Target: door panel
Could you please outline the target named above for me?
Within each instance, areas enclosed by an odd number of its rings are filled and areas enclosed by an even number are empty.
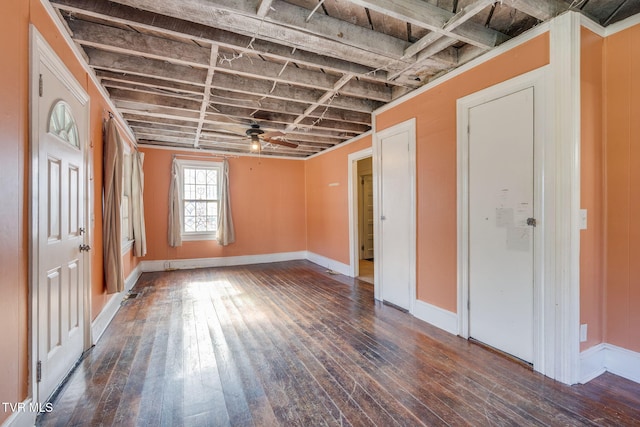
[[[410,169],[409,142],[410,134],[407,130],[380,138],[381,184],[381,245],[382,257],[381,278],[382,299],[404,309],[409,309],[411,300],[411,241],[411,191],[412,187]]]
[[[529,88],[469,109],[469,318],[469,331],[471,337],[528,362],[533,361],[533,228],[527,224],[527,219],[533,217],[534,186],[533,127],[533,88]]]
[[[37,234],[38,256],[38,279],[34,286],[37,302],[37,356],[40,363],[41,379],[38,385],[38,402],[45,402],[80,357],[84,348],[84,268],[80,245],[84,243],[80,230],[84,223],[84,184],[83,145],[77,136],[86,134],[83,130],[84,107],[44,62],[39,62],[39,71],[42,76],[43,95],[37,99],[38,105],[38,230],[43,231]]]

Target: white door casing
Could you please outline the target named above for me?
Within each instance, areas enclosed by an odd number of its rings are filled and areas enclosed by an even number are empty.
[[[31,27],[31,149],[32,154],[31,219],[31,300],[31,379],[33,400],[40,403],[45,402],[75,364],[90,343],[89,312],[89,258],[81,246],[86,249],[89,241],[87,232],[88,190],[86,170],[88,139],[89,97],[54,53],[39,33]]]
[[[527,362],[533,362],[533,261],[534,235],[533,231],[534,191],[534,141],[533,88],[529,87],[469,108],[469,333],[470,337],[517,357]],[[495,126],[496,118],[500,118],[500,126]]]
[[[469,139],[470,111],[477,107],[522,91],[532,90],[533,96],[533,167],[532,171],[533,209],[527,210],[536,221],[536,227],[530,228],[529,243],[532,247],[532,266],[533,272],[532,295],[532,347],[529,359],[533,364],[534,370],[547,374],[552,373],[555,326],[555,301],[548,296],[554,294],[554,282],[550,278],[548,268],[550,261],[547,257],[553,253],[553,216],[554,212],[553,185],[553,171],[556,165],[545,156],[551,156],[553,143],[546,124],[551,121],[545,102],[547,98],[547,85],[549,66],[536,70],[458,100],[458,290],[458,334],[466,339],[470,337],[470,316],[469,305],[473,306],[474,302],[469,300],[471,267],[473,262],[470,258],[472,246],[478,242],[471,242],[470,191],[472,187],[470,168],[472,151]],[[518,217],[513,216],[513,225],[518,220],[526,219],[524,206],[518,204],[526,200],[511,200],[509,195],[502,194],[501,189],[486,195],[488,204],[493,207],[493,214],[489,222],[503,226],[511,214],[507,211],[495,211],[503,207],[497,206],[508,199],[514,214],[519,207]],[[521,249],[526,236],[510,234],[512,249]],[[497,130],[507,119],[495,116],[487,125]],[[506,233],[503,229],[502,249],[507,244]]]
[[[416,227],[415,196],[416,180],[415,149],[416,138],[415,127],[415,119],[411,119],[376,133],[374,161],[379,172],[376,179],[378,196],[374,204],[376,238],[375,245],[376,262],[374,264],[375,276],[376,298],[412,312],[414,308],[416,297]]]

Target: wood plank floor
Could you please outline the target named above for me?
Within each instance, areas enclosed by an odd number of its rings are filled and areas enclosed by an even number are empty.
[[[485,349],[441,331],[395,309],[374,302],[372,284],[328,273],[306,260],[262,265],[143,274],[134,289],[138,296],[125,302],[98,344],[85,357],[53,401],[54,411],[38,418],[38,425],[239,426],[403,425],[407,426],[524,425],[576,426],[581,425],[616,426],[640,425],[640,385],[606,373],[588,384],[566,387]]]

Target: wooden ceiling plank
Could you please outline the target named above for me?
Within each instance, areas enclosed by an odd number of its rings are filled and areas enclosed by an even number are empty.
[[[305,22],[308,10],[279,0],[273,0],[273,10],[263,19],[256,17],[254,8],[250,13],[251,3],[247,1],[207,0],[166,0],[159,2],[155,0],[113,0],[118,3],[169,16],[179,14],[188,20],[206,25],[214,25],[218,28],[266,40],[317,53],[336,57],[365,65],[378,62],[381,57],[391,60],[400,60],[407,45],[404,41],[337,19],[324,15],[319,15],[309,22]]]
[[[503,0],[504,4],[536,18],[542,21],[548,20],[554,17],[568,9],[568,5],[558,0]]]
[[[212,83],[213,76],[215,71],[215,66],[218,59],[218,46],[213,44],[210,50],[209,66],[205,83],[204,92],[204,96],[201,104],[199,122],[194,143],[194,147],[197,148],[199,143],[203,124],[208,107],[209,107]]]
[[[328,91],[320,97],[317,101],[312,104],[300,115],[290,124],[287,126],[286,131],[290,131],[296,128],[299,123],[304,119],[309,116],[309,114],[321,105],[333,98],[354,76],[351,74],[346,74],[336,82],[334,86],[332,91]],[[322,121],[322,116],[317,119]]]
[[[369,8],[415,25],[424,27],[428,29],[470,44],[486,48],[491,48],[499,44],[506,39],[505,35],[473,22],[463,23],[452,31],[448,31],[444,29],[447,22],[453,18],[454,14],[431,3],[420,0],[396,0],[392,2],[387,0],[348,0],[351,2]]]
[[[313,67],[322,68],[340,73],[353,73],[360,76],[366,76],[372,80],[382,82],[387,80],[385,71],[379,71],[374,74],[368,75],[372,70],[378,68],[379,63],[375,56],[371,56],[368,63],[364,65],[354,63],[348,58],[338,58],[299,49],[294,50],[280,42],[276,42],[257,39],[229,31],[150,12],[123,5],[105,1],[97,2],[93,0],[51,0],[52,5],[59,9],[80,17],[84,16],[112,22],[118,24],[165,34],[172,37],[181,37],[195,40],[201,43],[210,43],[214,42],[220,46],[244,52],[252,52],[281,60],[287,60]]]
[[[273,0],[261,0],[257,9],[256,14],[258,17],[262,18],[266,16],[269,12],[270,11]]]
[[[183,92],[169,91],[162,88],[144,85],[141,85],[126,81],[106,79],[101,79],[101,82],[105,88],[109,89],[110,88],[120,89],[146,93],[157,95],[169,96],[172,97],[197,101],[201,101],[204,95],[202,94],[185,93]]]
[[[189,96],[189,95],[202,97],[202,87],[196,85],[180,83],[175,82],[143,75],[137,75],[100,69],[95,69],[96,74],[100,81],[109,84],[121,83],[126,84],[146,87],[160,91],[167,95],[182,95]]]
[[[126,54],[142,54],[151,58],[170,61],[177,64],[206,68],[209,64],[209,49],[200,47],[193,44],[179,42],[164,38],[146,35],[135,32],[79,20],[70,20],[69,25],[73,32],[73,40],[85,46],[90,46]]]
[[[123,72],[142,76],[157,77],[180,83],[194,84],[200,86],[204,86],[207,74],[206,70],[187,67],[181,65],[171,64],[160,60],[119,54],[92,48],[86,48],[89,59],[89,65],[92,67],[115,72]]]
[[[189,111],[199,112],[201,107],[202,102],[191,100],[182,99],[153,94],[115,88],[111,88],[109,92],[112,99],[117,100],[136,102],[151,105],[157,105]]]
[[[150,61],[168,61],[179,64],[209,68],[209,58],[205,64],[202,54],[208,50],[157,37],[140,35],[138,33],[86,23],[73,25],[80,29],[82,37],[77,41],[99,48],[98,52],[108,52],[114,54],[125,54],[125,58],[131,55],[142,55]],[[226,60],[222,58],[213,64],[218,70],[251,77],[255,77],[325,90],[330,90],[339,78],[321,72],[287,67],[283,70],[282,65],[244,56]],[[389,87],[371,82],[361,81],[354,81],[344,90],[348,95],[387,102],[391,100],[391,91]],[[189,57],[197,56],[198,60],[185,61],[183,52],[191,50],[193,54]],[[92,59],[92,66],[97,59]]]

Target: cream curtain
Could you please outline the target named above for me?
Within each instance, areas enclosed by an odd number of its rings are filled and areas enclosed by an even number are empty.
[[[124,282],[122,261],[121,204],[123,180],[123,144],[114,119],[110,118],[105,132],[104,151],[103,208],[103,250],[105,279],[108,293],[116,293],[124,290]]]
[[[220,183],[221,187],[221,192],[218,207],[218,218],[216,238],[218,244],[225,246],[234,242],[235,242],[235,235],[231,210],[229,187],[229,169],[228,160],[224,159],[223,163],[222,174]]]
[[[182,245],[181,230],[181,214],[180,191],[180,176],[178,163],[174,157],[172,166],[169,199],[169,213],[168,236],[168,242],[171,247],[178,247]]]
[[[134,255],[137,257],[145,256],[147,252],[146,245],[146,233],[144,215],[144,203],[143,199],[144,187],[144,174],[143,170],[144,154],[136,151],[132,155],[131,199],[134,245]]]

